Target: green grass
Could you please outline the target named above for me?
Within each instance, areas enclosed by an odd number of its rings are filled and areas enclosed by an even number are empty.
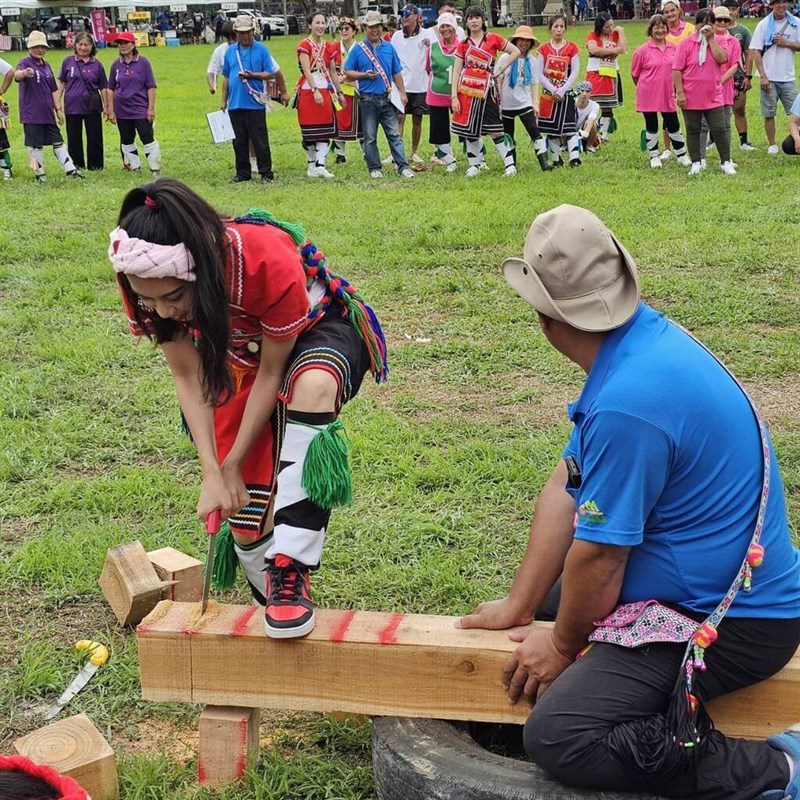
[[[797,365],[800,358],[797,245],[800,208],[796,160],[767,156],[755,95],[750,98],[750,132],[758,153],[735,153],[740,175],[728,179],[713,168],[693,182],[673,163],[653,172],[638,147],[641,119],[633,112],[633,88],[626,76],[626,100],[613,141],[578,169],[541,174],[529,146],[520,145],[520,176],[506,181],[493,153],[491,172],[470,183],[460,174],[427,173],[408,183],[392,178],[372,183],[356,150],[330,183],[308,181],[294,111],[278,110],[268,118],[277,180],[273,186],[229,185],[234,163],[230,146],[212,146],[203,114],[218,107],[204,86],[210,47],[148,50],[159,83],[157,133],[163,152],[163,173],[185,180],[226,214],[266,205],[281,218],[302,222],[336,268],[357,284],[382,316],[391,350],[392,377],[388,387],[366,385],[344,415],[353,446],[357,502],[333,516],[322,570],[315,577],[315,597],[324,606],[457,614],[506,591],[525,543],[531,504],[569,434],[562,406],[580,390],[581,375],[538,335],[532,311],[506,287],[497,269],[503,256],[519,253],[529,223],[538,212],[564,202],[588,206],[604,219],[638,260],[645,299],[699,334],[752,389],[771,423],[786,481],[793,527],[800,521],[800,436]],[[25,713],[55,698],[79,667],[71,647],[78,638],[97,638],[111,645],[112,658],[70,708],[90,715],[118,751],[124,800],[207,798],[194,784],[193,740],[197,708],[144,702],[139,697],[135,637],[118,630],[95,585],[107,547],[139,538],[147,548],[170,545],[203,558],[204,537],[192,512],[200,474],[190,446],[181,434],[176,400],[162,357],[147,343],[130,340],[105,252],[123,194],[143,179],[121,173],[114,129],[106,126],[107,170],[77,185],[66,181],[47,152],[48,186],[35,186],[26,168],[21,129],[11,130],[17,178],[1,187],[0,266],[0,595],[0,751],[39,722]],[[354,727],[313,715],[271,714],[264,719],[262,761],[244,784],[220,795],[227,800],[274,798],[372,798],[368,726]],[[273,39],[272,50],[294,81],[293,39]],[[643,40],[642,25],[626,25],[633,45]]]

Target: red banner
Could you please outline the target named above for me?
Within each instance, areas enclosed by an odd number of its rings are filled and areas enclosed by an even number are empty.
[[[96,42],[106,42],[108,31],[106,23],[105,10],[103,9],[95,9],[90,12],[91,21],[93,32],[93,36]]]

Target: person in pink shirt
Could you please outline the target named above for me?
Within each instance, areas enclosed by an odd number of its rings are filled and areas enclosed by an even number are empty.
[[[696,22],[699,32],[683,40],[678,46],[673,67],[673,80],[676,92],[676,103],[683,111],[688,149],[692,163],[689,175],[698,175],[702,170],[700,143],[701,122],[704,117],[714,137],[720,157],[720,168],[726,175],[736,175],[736,170],[730,159],[730,129],[726,127],[726,114],[724,105],[721,78],[729,57],[727,51],[717,42],[714,31],[714,12],[708,9],[702,9],[697,13]]]
[[[675,91],[672,78],[672,69],[677,47],[666,39],[668,28],[666,17],[656,13],[650,18],[647,29],[648,40],[634,52],[631,68],[632,79],[636,87],[636,111],[643,114],[645,123],[645,137],[651,168],[662,168],[662,160],[659,150],[658,113],[661,113],[664,133],[668,135],[674,152],[680,164],[690,167],[691,161],[686,152],[685,141],[680,129],[675,100]]]
[[[724,6],[717,6],[714,10],[714,29],[716,40],[728,54],[729,60],[723,68],[721,79],[723,94],[723,102],[725,109],[727,130],[731,132],[731,121],[735,90],[734,77],[741,63],[741,45],[737,38],[729,34],[729,29],[732,25],[732,18],[729,10]],[[708,128],[704,119],[701,128],[701,164],[705,159]],[[709,147],[714,143],[713,134],[708,140]]]

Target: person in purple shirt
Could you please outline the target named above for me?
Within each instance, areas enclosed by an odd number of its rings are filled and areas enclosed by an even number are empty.
[[[153,176],[158,177],[160,170],[160,146],[154,135],[153,125],[156,114],[156,83],[150,62],[138,53],[134,32],[127,31],[118,35],[116,40],[120,57],[111,65],[107,96],[107,117],[110,123],[117,125],[120,137],[120,146],[124,169],[136,172],[141,171],[141,162],[135,140],[137,132],[142,143],[144,153]]]
[[[17,66],[14,80],[19,83],[19,106],[24,132],[25,144],[28,149],[29,159],[36,181],[43,184],[46,180],[43,158],[43,148],[47,145],[52,145],[54,153],[68,177],[79,179],[83,178],[71,159],[58,126],[64,122],[59,103],[59,91],[51,68],[44,58],[48,46],[45,34],[34,30],[27,38],[28,56],[20,61]]]
[[[88,32],[81,32],[75,35],[74,54],[64,59],[57,80],[65,114],[67,134],[67,143],[69,154],[78,168],[83,168],[88,165],[88,170],[101,170],[104,165],[102,118],[105,112],[107,79],[104,67],[95,57],[96,49],[93,37]],[[84,160],[83,133],[84,125],[86,132],[86,160]]]

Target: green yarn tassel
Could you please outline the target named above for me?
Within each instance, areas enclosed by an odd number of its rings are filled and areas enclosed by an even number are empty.
[[[344,427],[342,421],[336,420],[325,428],[319,431],[310,444],[303,465],[301,485],[312,501],[321,508],[328,509],[338,506],[351,505],[353,497],[352,478],[348,455],[348,448],[343,431]]]
[[[617,122],[615,117],[612,112],[612,114],[610,119],[608,131],[609,135],[614,133],[617,129]]]
[[[223,590],[233,588],[239,563],[234,547],[233,537],[229,524],[225,520],[216,536],[215,547],[215,556],[212,577],[212,584],[217,589]]]
[[[648,150],[647,144],[647,134],[646,130],[642,130],[640,134],[640,151],[645,152]]]
[[[300,224],[284,222],[275,219],[275,218],[269,210],[255,208],[248,210],[247,215],[267,221],[283,230],[291,236],[296,245],[300,245],[304,244],[307,237],[304,229]]]

